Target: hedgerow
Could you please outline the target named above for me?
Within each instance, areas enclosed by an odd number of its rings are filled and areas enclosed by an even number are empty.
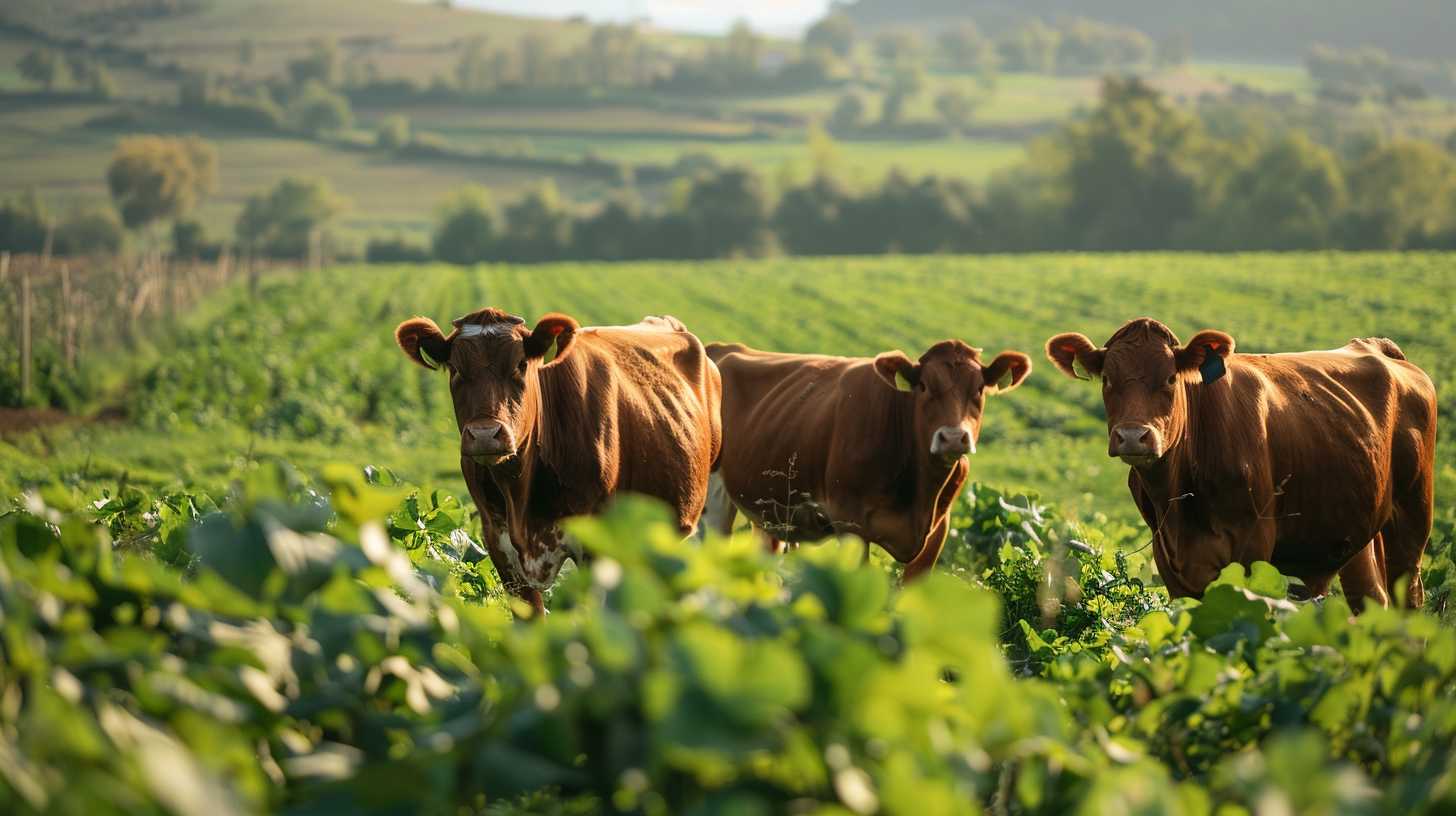
[[[1035,502],[978,485],[958,514],[944,569],[901,589],[880,557],[865,564],[859,542],[832,542],[773,559],[749,536],[683,542],[656,503],[625,498],[604,515],[568,527],[591,557],[560,580],[544,620],[518,620],[482,554],[469,514],[453,497],[400,485],[389,474],[332,467],[313,482],[268,466],[219,496],[120,490],[87,504],[56,488],[28,497],[0,519],[0,810],[11,812],[773,813],[1440,812],[1456,805],[1456,634],[1429,613],[1371,610],[1354,620],[1341,599],[1292,605],[1283,579],[1266,565],[1228,569],[1201,602],[1167,600],[1123,530],[1078,528]],[[1429,577],[1450,565],[1442,538]]]

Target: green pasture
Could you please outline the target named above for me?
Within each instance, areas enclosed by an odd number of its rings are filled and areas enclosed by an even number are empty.
[[[1042,344],[1053,333],[1075,329],[1102,340],[1127,319],[1147,314],[1162,319],[1184,338],[1207,326],[1231,332],[1244,352],[1336,347],[1354,336],[1388,335],[1437,380],[1445,422],[1456,413],[1448,388],[1456,377],[1456,307],[1449,295],[1456,282],[1456,258],[1446,255],[1279,255],[1213,256],[1164,254],[995,257],[902,257],[530,266],[349,268],[271,279],[255,301],[238,291],[214,298],[148,352],[117,362],[134,370],[114,399],[133,416],[126,424],[72,424],[0,445],[0,486],[14,488],[51,479],[94,487],[122,478],[148,484],[223,482],[237,467],[266,456],[288,458],[306,467],[336,460],[388,466],[410,480],[460,491],[446,383],[437,375],[411,366],[393,344],[392,329],[403,318],[423,313],[441,322],[488,304],[534,319],[549,310],[565,311],[586,325],[633,322],[647,314],[673,313],[705,340],[731,340],[783,351],[869,355],[896,348],[915,355],[937,340],[956,336],[988,351],[1023,349],[1038,363],[1024,387],[991,402],[972,478],[1012,489],[1036,491],[1074,514],[1136,518],[1125,491],[1126,467],[1107,457],[1098,389],[1066,378],[1043,361]],[[1456,488],[1456,448],[1442,442],[1438,498],[1446,509]]]

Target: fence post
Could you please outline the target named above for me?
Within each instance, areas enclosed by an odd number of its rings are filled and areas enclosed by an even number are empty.
[[[224,286],[229,276],[229,266],[231,259],[231,246],[224,245],[221,249],[218,256],[214,286],[215,288]]]
[[[28,399],[31,382],[31,283],[29,265],[21,264],[19,269],[20,283],[20,336],[19,340],[20,372],[20,404],[24,405]]]
[[[74,371],[76,366],[75,327],[75,317],[73,309],[70,272],[68,264],[63,263],[60,270],[61,274],[61,317],[62,345],[64,365],[68,371]]]

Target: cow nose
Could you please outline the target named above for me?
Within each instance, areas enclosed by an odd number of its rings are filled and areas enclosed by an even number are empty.
[[[963,427],[946,426],[937,430],[932,439],[931,454],[949,457],[955,457],[975,452],[975,447],[969,430]]]
[[[1156,454],[1155,436],[1151,427],[1146,425],[1124,425],[1113,429],[1109,454],[1115,456],[1147,456]]]
[[[509,433],[501,422],[487,422],[467,425],[462,434],[462,453],[467,456],[476,457],[495,457],[511,455],[514,447]]]

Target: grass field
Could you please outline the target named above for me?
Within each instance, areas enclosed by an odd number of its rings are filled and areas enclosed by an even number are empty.
[[[565,311],[587,325],[632,322],[649,313],[674,313],[705,340],[741,341],[767,349],[863,355],[898,348],[915,355],[940,338],[959,337],[992,353],[1007,348],[1026,350],[1038,363],[1025,387],[992,403],[972,477],[1009,488],[1034,490],[1078,514],[1136,518],[1125,490],[1126,467],[1106,456],[1098,390],[1063,377],[1042,359],[1041,345],[1054,333],[1075,329],[1101,340],[1131,316],[1156,315],[1184,337],[1208,326],[1231,332],[1244,352],[1335,347],[1356,336],[1389,335],[1437,380],[1445,422],[1456,415],[1449,385],[1456,381],[1456,306],[1448,296],[1456,282],[1456,258],[1442,255],[1074,256],[944,257],[478,268],[428,267],[338,269],[314,278],[275,279],[256,305],[221,297],[192,317],[180,333],[160,342],[160,357],[137,357],[130,387],[115,397],[137,417],[133,424],[76,426],[13,441],[3,448],[0,486],[57,478],[100,485],[121,476],[156,486],[178,480],[217,485],[250,456],[278,455],[311,467],[336,459],[388,466],[415,482],[461,487],[455,465],[453,421],[443,380],[410,366],[392,343],[392,328],[402,318],[423,313],[440,322],[489,304],[535,319],[547,310]],[[1441,447],[1439,497],[1449,513],[1456,490],[1456,449],[1447,436]],[[189,350],[182,358],[164,350],[179,346]]]

